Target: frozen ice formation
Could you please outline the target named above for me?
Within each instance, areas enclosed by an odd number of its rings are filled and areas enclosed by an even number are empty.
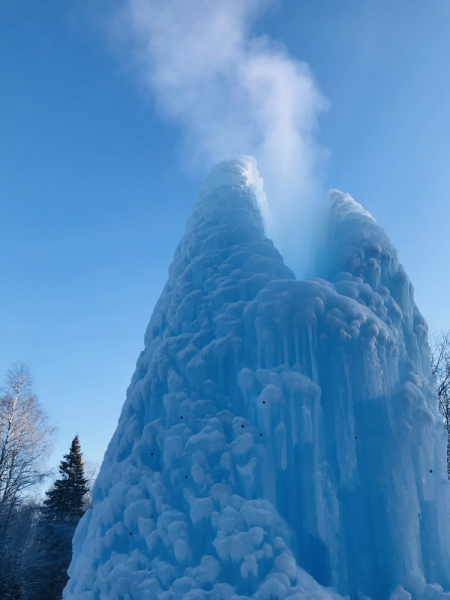
[[[413,301],[413,288],[384,229],[348,195],[330,191],[324,213],[324,232],[317,270],[321,278],[298,282],[270,240],[266,239],[260,209],[265,199],[253,159],[223,162],[212,170],[198,194],[185,234],[176,250],[168,280],[153,313],[117,428],[109,446],[93,492],[93,506],[79,522],[64,600],[333,600],[349,595],[353,599],[392,600],[449,599],[450,542],[445,430],[437,414],[437,398],[431,380],[426,324]]]

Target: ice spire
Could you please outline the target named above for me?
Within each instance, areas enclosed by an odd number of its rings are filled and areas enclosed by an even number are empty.
[[[261,189],[253,158],[222,163],[213,169],[200,190],[186,232],[177,249],[166,286],[154,310],[145,338],[145,348],[139,358],[115,435],[110,443],[93,492],[93,510],[86,514],[76,533],[69,583],[64,594],[64,599],[130,598],[143,599],[191,597],[229,600],[232,595],[261,594],[266,597],[288,588],[292,594],[305,590],[332,599],[336,594],[325,591],[296,564],[291,547],[291,531],[271,502],[275,482],[262,428],[247,419],[247,411],[237,380],[245,387],[246,323],[242,313],[268,281],[294,279],[270,240],[265,239],[260,211]]]
[[[412,287],[384,230],[350,197],[335,191],[329,195],[325,218],[325,247],[320,268],[323,279],[296,281],[270,240],[265,237],[261,210],[266,202],[253,159],[244,158],[215,166],[199,191],[185,234],[176,250],[166,286],[154,310],[117,429],[109,445],[93,492],[93,509],[81,520],[74,542],[74,554],[64,600],[176,600],[227,600],[252,597],[256,600],[338,599],[338,593],[356,598],[404,600],[442,598],[450,573],[445,434],[437,415],[436,396],[430,383],[425,324],[414,303]]]

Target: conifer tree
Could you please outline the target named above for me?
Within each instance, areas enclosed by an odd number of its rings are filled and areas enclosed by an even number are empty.
[[[52,489],[46,492],[47,498],[44,502],[43,515],[47,521],[56,521],[76,519],[78,521],[85,512],[84,505],[84,499],[89,490],[88,482],[84,474],[84,465],[81,452],[78,435],[76,435],[72,442],[69,454],[65,455],[59,466],[60,475],[60,479],[56,480]]]
[[[85,476],[84,468],[78,435],[72,441],[69,453],[65,455],[59,466],[60,477],[55,481],[51,489],[45,493],[47,497],[41,510],[41,516],[35,543],[31,553],[32,559],[27,583],[24,587],[22,597],[26,600],[61,600],[62,592],[68,580],[67,570],[70,564],[72,553],[72,539],[77,525],[86,510],[85,496],[89,491],[88,481]]]

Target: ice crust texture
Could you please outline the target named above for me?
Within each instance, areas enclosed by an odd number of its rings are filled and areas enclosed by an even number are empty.
[[[93,509],[86,512],[76,532],[69,582],[62,597],[66,600],[237,600],[336,599],[347,595],[354,599],[397,600],[449,598],[450,545],[448,487],[446,471],[446,434],[437,412],[437,398],[431,380],[426,324],[413,301],[413,288],[384,229],[348,195],[332,190],[325,206],[323,246],[318,279],[297,281],[265,233],[258,205],[258,179],[255,164],[250,158],[218,164],[210,173],[199,192],[185,234],[177,248],[165,288],[155,307],[116,431],[110,443],[93,492]]]

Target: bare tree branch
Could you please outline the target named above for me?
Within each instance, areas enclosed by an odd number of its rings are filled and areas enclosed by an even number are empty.
[[[37,505],[26,502],[31,490],[44,481],[47,475],[45,460],[49,452],[51,437],[54,430],[32,389],[32,381],[28,368],[24,365],[13,365],[6,375],[6,386],[0,389],[0,598],[19,598],[26,550],[32,539],[31,535],[37,516]]]
[[[445,428],[448,434],[450,434],[450,330],[448,331],[441,331],[436,333],[431,337],[430,342],[432,369],[432,373],[435,378],[438,397],[438,409],[443,419]],[[447,449],[447,470],[450,479],[450,445],[448,442]]]

